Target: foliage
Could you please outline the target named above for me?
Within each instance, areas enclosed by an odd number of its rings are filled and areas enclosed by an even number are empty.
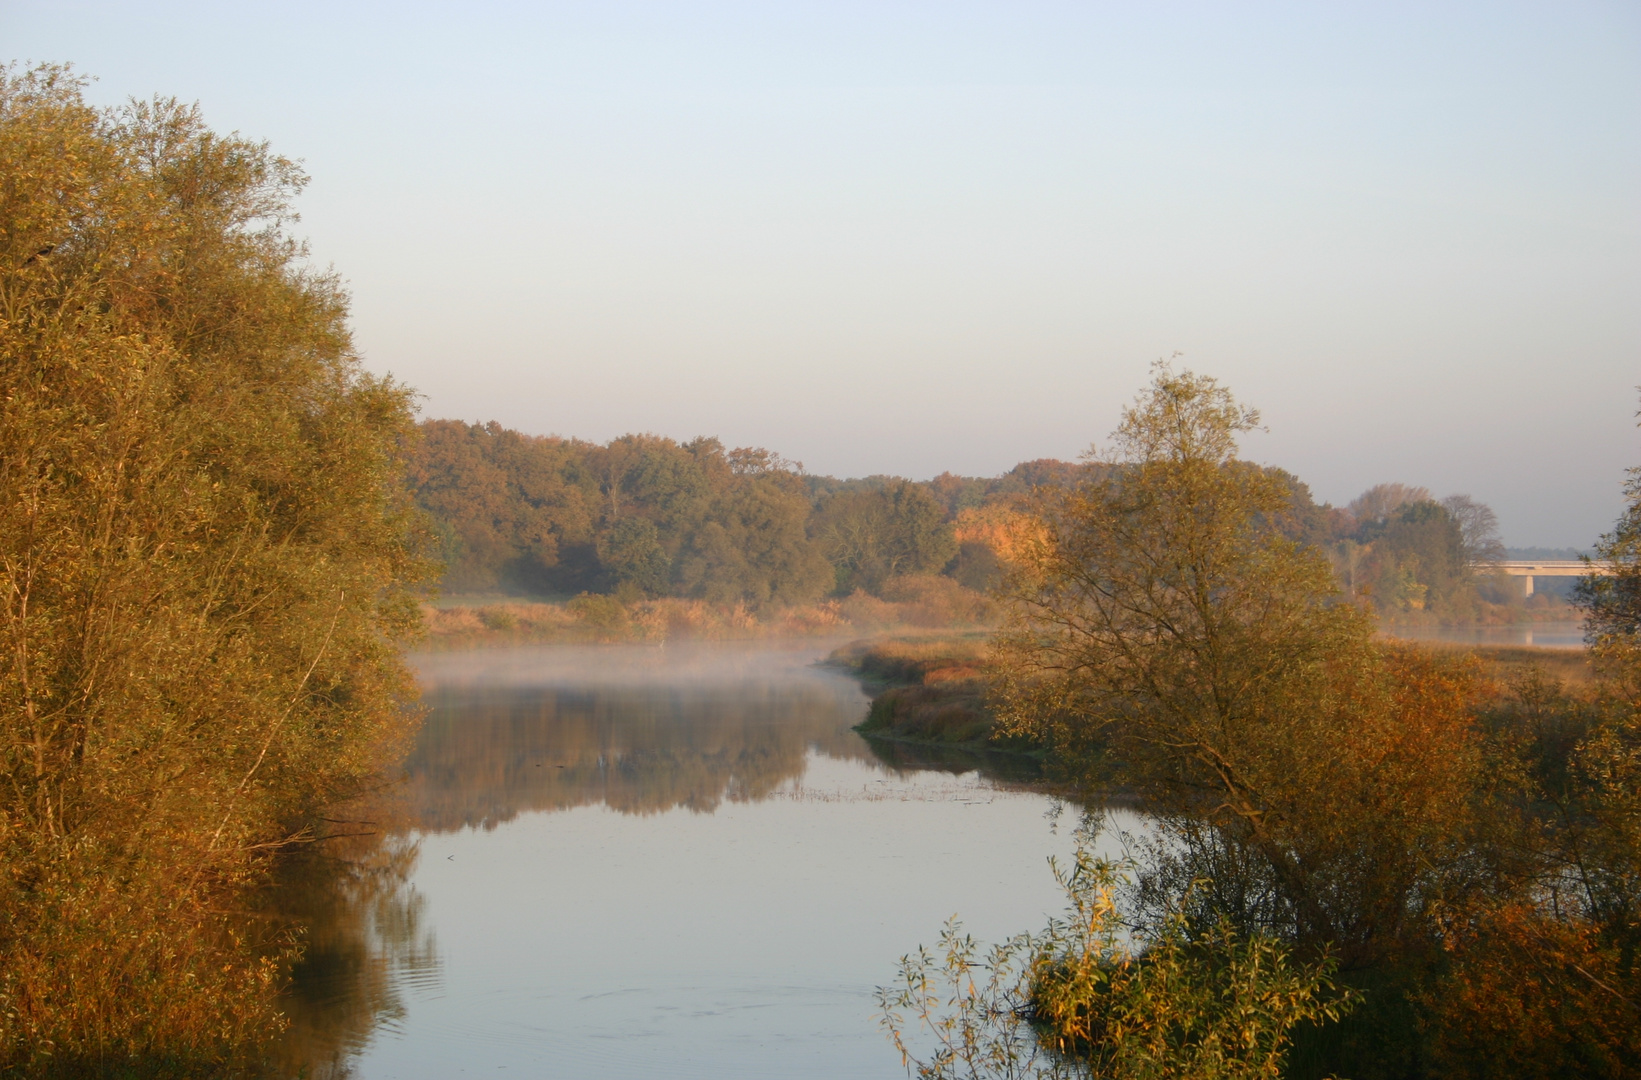
[[[1447,508],[1431,500],[1405,503],[1382,521],[1370,522],[1357,533],[1360,540],[1372,545],[1371,567],[1368,572],[1369,593],[1383,611],[1428,611],[1451,618],[1467,616],[1473,595],[1470,555],[1460,523]]]
[[[742,600],[755,604],[793,605],[812,601],[827,591],[833,575],[821,549],[806,533],[809,505],[796,474],[777,462],[765,466],[737,463],[713,503],[711,514],[687,543],[680,561],[679,578],[684,594],[720,603]],[[739,452],[754,458],[769,458],[765,452]]]
[[[422,424],[425,435],[411,463],[410,478],[418,502],[441,523],[447,542],[447,587],[460,590],[510,589],[538,593],[618,592],[626,601],[659,596],[697,597],[717,603],[800,604],[815,599],[832,586],[832,571],[807,531],[811,506],[797,466],[761,449],[724,450],[715,438],[681,443],[650,435],[626,435],[605,445],[522,435],[492,423],[484,426],[437,420]]]
[[[916,625],[938,628],[966,625],[975,626],[996,625],[997,607],[987,596],[964,586],[954,578],[935,574],[908,574],[890,578],[884,581],[877,592],[882,599],[899,606],[904,613],[904,621]]]
[[[1607,940],[1622,944],[1630,963],[1641,945],[1641,468],[1631,470],[1624,490],[1628,502],[1614,529],[1596,544],[1596,557],[1610,561],[1613,576],[1581,578],[1576,599],[1586,612],[1586,635],[1600,679],[1601,720],[1578,746],[1571,762],[1579,808],[1567,861],[1577,868],[1585,913],[1602,927]],[[1641,1023],[1641,999],[1634,995],[1630,999]]]
[[[566,606],[567,611],[599,640],[616,641],[622,640],[630,625],[629,613],[619,601],[611,597],[595,594],[583,593],[570,601]]]
[[[1405,506],[1432,501],[1431,492],[1427,488],[1396,483],[1382,483],[1369,488],[1348,505],[1347,511],[1358,525],[1382,524],[1390,519],[1394,513]]]
[[[931,494],[920,486],[902,480],[890,486],[862,491],[839,492],[820,503],[812,529],[835,570],[837,591],[844,594],[858,587],[876,593],[885,581],[897,576],[937,573],[946,566],[957,550],[944,510]]]
[[[1531,1080],[1578,1076],[1616,1078],[1632,1075],[1635,1062],[1641,1059],[1640,972],[1622,947],[1603,936],[1598,925],[1585,919],[1561,917],[1530,903],[1512,902],[1454,916],[1444,922],[1444,941],[1452,962],[1442,977],[1420,996],[1434,1070],[1447,1077],[1480,1078],[1505,1075]]]
[[[574,576],[579,553],[584,563],[592,537],[596,494],[581,460],[584,446],[563,440],[530,438],[492,423],[480,426],[445,420],[423,421],[420,439],[413,450],[407,470],[419,504],[442,526],[447,588],[484,590],[506,584],[543,588],[558,575]]]
[[[1624,491],[1629,502],[1614,529],[1596,544],[1596,556],[1612,562],[1614,576],[1581,578],[1574,597],[1586,614],[1586,631],[1599,681],[1578,692],[1539,673],[1512,680],[1508,709],[1492,711],[1493,724],[1513,721],[1527,775],[1526,789],[1540,811],[1518,845],[1529,850],[1527,885],[1454,910],[1443,921],[1443,939],[1451,962],[1424,997],[1433,1063],[1452,1076],[1630,1076],[1641,1054],[1641,970],[1635,962],[1641,937],[1641,603],[1641,470],[1632,470]]]
[[[0,631],[0,770],[0,1061],[34,1067],[174,1058],[176,1071],[221,1071],[275,1024],[269,1001],[284,943],[257,939],[224,912],[227,898],[259,874],[271,850],[305,836],[319,806],[368,784],[405,729],[413,688],[392,642],[420,624],[409,586],[426,573],[415,512],[402,493],[403,445],[414,435],[407,391],[360,369],[346,331],[347,301],[336,279],[305,269],[302,247],[284,233],[302,173],[263,145],[212,133],[194,109],[163,99],[100,112],[83,102],[81,81],[61,68],[0,74]]]
[[[1641,670],[1641,467],[1630,470],[1624,489],[1627,504],[1613,530],[1601,537],[1595,547],[1595,558],[1612,564],[1611,576],[1589,576],[1579,580],[1574,600],[1585,614],[1588,640],[1594,652],[1632,700],[1641,701],[1641,682],[1634,678]]]
[[[1143,929],[1184,917],[1192,927],[1228,926],[1341,957],[1348,978],[1372,990],[1349,1023],[1304,1037],[1304,1070],[1346,1067],[1356,1076],[1627,1075],[1641,1041],[1641,824],[1641,650],[1625,598],[1641,482],[1630,482],[1631,507],[1598,549],[1619,573],[1582,583],[1599,680],[1560,661],[1572,684],[1497,650],[1488,667],[1467,653],[1374,643],[1368,613],[1335,592],[1313,539],[1318,521],[1336,532],[1341,520],[1311,514],[1291,483],[1286,509],[1276,475],[1234,460],[1234,437],[1255,421],[1212,381],[1164,368],[1118,429],[1115,456],[1095,463],[1078,488],[1036,500],[1040,532],[1010,566],[1011,621],[997,640],[994,693],[1006,727],[1049,742],[1052,767],[1097,799],[1114,785],[1140,797],[1154,816],[1150,836],[1127,839],[1141,862],[1128,898]],[[1452,614],[1469,601],[1471,563],[1496,553],[1490,511],[1461,496],[1436,504],[1420,491],[1383,485],[1353,507],[1348,585],[1387,604],[1393,579]]]
[[[986,655],[985,640],[977,637],[943,637],[890,638],[854,642],[833,652],[829,661],[845,665],[865,680],[876,684],[916,684],[969,679],[980,676]]]
[[[976,944],[953,919],[942,934],[938,955],[923,949],[902,959],[900,985],[877,991],[884,1024],[908,1068],[921,1077],[1275,1078],[1281,1075],[1295,1026],[1335,1020],[1354,1005],[1354,995],[1334,993],[1330,961],[1295,965],[1284,946],[1266,935],[1241,936],[1223,921],[1201,929],[1177,911],[1156,928],[1126,935],[1115,901],[1116,870],[1080,846],[1070,874],[1053,869],[1070,902],[1065,918],[1052,919],[1042,933],[1011,938],[978,960]],[[917,1031],[907,1026],[908,1012],[935,1043],[927,1059],[917,1058]]]
[[[598,538],[597,551],[601,563],[610,572],[620,592],[629,592],[636,595],[652,595],[664,592],[670,579],[671,561],[661,546],[659,533],[654,523],[646,519],[633,517],[618,520]]]
[[[1332,661],[1360,650],[1369,627],[1354,609],[1334,603],[1333,575],[1320,555],[1286,538],[1280,528],[1289,506],[1289,488],[1281,478],[1233,460],[1235,435],[1255,422],[1214,380],[1162,370],[1149,395],[1124,413],[1115,459],[1080,487],[1042,499],[1037,532],[1025,534],[1007,592],[1014,605],[1013,623],[998,640],[1003,692],[1010,722],[1024,729],[1056,724],[1062,717],[1120,730],[1134,752],[1164,751],[1185,738],[1205,769],[1215,769],[1213,745],[1233,727],[1273,722],[1292,701],[1316,699]]]
[[[1496,516],[1490,507],[1462,493],[1435,501],[1427,488],[1387,482],[1370,488],[1342,510],[1310,504],[1307,491],[1296,507],[1296,515],[1308,521],[1302,539],[1326,549],[1346,595],[1390,620],[1461,622],[1515,617],[1521,602],[1519,592],[1486,577],[1486,564],[1503,558],[1506,552],[1498,537]]]
[[[835,651],[830,660],[849,667],[877,691],[867,716],[855,729],[863,733],[937,743],[987,743],[994,733],[995,720],[986,704],[987,686],[983,671],[985,644],[980,638],[894,639],[855,643]]]
[[[1463,558],[1472,563],[1496,561],[1505,558],[1505,550],[1498,534],[1498,523],[1496,515],[1490,507],[1464,494],[1454,494],[1441,499],[1440,505],[1459,530]]]
[[[1478,851],[1491,865],[1487,887],[1437,905],[1433,920],[1443,953],[1415,997],[1426,1056],[1439,1076],[1626,1076],[1641,1043],[1641,972],[1634,964],[1641,906],[1641,803],[1641,740],[1636,737],[1635,713],[1606,680],[1567,683],[1535,665],[1507,676],[1502,693],[1477,711],[1487,729],[1493,763],[1485,775],[1493,790],[1476,792],[1486,820]]]
[[[1308,942],[1339,942],[1357,962],[1396,937],[1406,908],[1442,884],[1427,871],[1465,844],[1467,778],[1480,764],[1467,706],[1473,690],[1471,673],[1428,657],[1374,646],[1363,612],[1337,600],[1333,577],[1319,552],[1288,539],[1281,531],[1290,491],[1282,479],[1234,460],[1235,437],[1255,420],[1212,380],[1163,368],[1117,432],[1118,456],[1083,487],[1044,506],[1045,537],[1012,581],[1013,620],[997,639],[997,698],[1004,731],[1046,740],[1063,765],[1087,787],[1113,780],[1143,796],[1178,831],[1176,855],[1162,856],[1163,909],[1197,876],[1219,877],[1191,860],[1259,868],[1236,876],[1241,894],[1213,897],[1243,925],[1282,930]],[[1406,794],[1389,818],[1380,815],[1387,785]]]
[[[594,592],[619,594],[624,602],[671,596],[761,607],[803,605],[825,594],[882,596],[899,581],[947,576],[974,593],[993,590],[1011,553],[1006,519],[1029,493],[1076,483],[1084,467],[1048,459],[1023,463],[1001,476],[985,479],[944,474],[924,484],[885,475],[849,480],[805,474],[800,465],[761,448],[725,449],[716,438],[700,437],[684,443],[652,435],[626,435],[604,444],[521,434],[498,425],[428,420],[409,466],[410,483],[419,504],[432,517],[447,565],[444,585],[452,591],[547,596]],[[959,546],[953,524],[971,518]]]

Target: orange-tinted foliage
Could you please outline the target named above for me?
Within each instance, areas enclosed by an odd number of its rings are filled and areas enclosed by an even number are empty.
[[[1606,1077],[1634,1076],[1641,1060],[1641,977],[1619,949],[1605,944],[1593,924],[1556,918],[1525,903],[1515,903],[1447,924],[1446,945],[1453,961],[1449,972],[1422,1000],[1434,1061],[1442,1074],[1453,1078],[1514,1077],[1523,1080],[1569,1076]]]

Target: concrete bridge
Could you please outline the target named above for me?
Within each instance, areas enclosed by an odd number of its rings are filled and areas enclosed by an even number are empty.
[[[1533,595],[1535,577],[1581,577],[1589,575],[1611,576],[1614,572],[1611,562],[1574,560],[1501,560],[1492,562],[1480,562],[1473,564],[1473,569],[1480,574],[1494,573],[1522,579],[1523,597]]]

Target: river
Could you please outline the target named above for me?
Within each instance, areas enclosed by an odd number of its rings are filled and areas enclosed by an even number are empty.
[[[1585,647],[1583,622],[1567,622],[1486,626],[1423,627],[1415,626],[1388,627],[1383,632],[1385,636],[1407,640],[1472,645],[1525,646],[1561,649],[1580,649]]]
[[[827,646],[801,645],[540,646],[416,657],[429,713],[413,749],[387,841],[326,864],[324,879],[299,884],[313,929],[286,1006],[295,1021],[286,1046],[293,1072],[377,1080],[466,1076],[593,1077],[896,1077],[906,1075],[876,1022],[873,989],[895,978],[897,957],[935,939],[953,913],[982,941],[1036,929],[1063,905],[1046,860],[1070,854],[1072,819],[1054,821],[1052,800],[1018,782],[1019,759],[910,758],[890,747],[880,753],[850,729],[864,717],[868,699],[850,677],[819,665]]]

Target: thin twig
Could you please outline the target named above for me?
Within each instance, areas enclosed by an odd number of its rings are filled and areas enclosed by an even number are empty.
[[[289,717],[301,699],[306,686],[327,648],[345,604],[345,590],[339,596],[338,607],[319,650],[300,682],[290,704],[271,727],[258,756],[230,797],[228,810],[207,848],[207,854],[214,850],[234,811],[235,803],[263,762],[278,731]],[[200,871],[196,869],[194,879]]]

